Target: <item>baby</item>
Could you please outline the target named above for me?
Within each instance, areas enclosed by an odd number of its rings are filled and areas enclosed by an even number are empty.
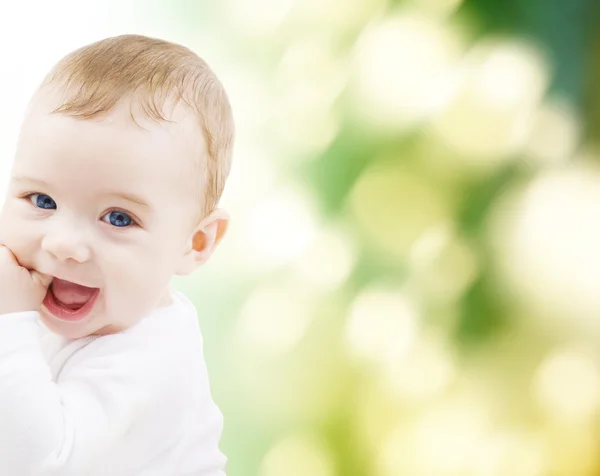
[[[227,229],[228,215],[216,207],[230,169],[234,128],[230,105],[224,89],[207,64],[187,48],[161,40],[127,34],[97,42],[70,53],[53,68],[34,95],[23,122],[7,196],[0,219],[0,474],[10,476],[48,475],[67,476],[223,476],[226,459],[218,449],[223,417],[211,398],[196,311],[188,299],[169,287],[173,275],[188,275],[211,256]]]

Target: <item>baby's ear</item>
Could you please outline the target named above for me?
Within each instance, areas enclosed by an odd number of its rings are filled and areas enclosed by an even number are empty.
[[[228,227],[229,221],[229,215],[224,209],[216,209],[203,219],[196,227],[192,233],[190,240],[190,245],[183,258],[181,265],[176,274],[181,275],[185,275],[189,274],[209,259],[216,248],[221,241]]]

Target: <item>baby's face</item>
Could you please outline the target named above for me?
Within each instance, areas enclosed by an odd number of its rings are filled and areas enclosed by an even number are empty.
[[[10,248],[23,266],[56,277],[41,310],[42,321],[53,331],[70,338],[115,332],[130,326],[155,307],[168,302],[169,279],[177,272],[190,241],[196,207],[193,175],[205,147],[195,119],[176,108],[173,115],[174,123],[157,123],[136,114],[139,127],[131,121],[129,105],[120,105],[102,119],[79,119],[49,112],[56,106],[50,94],[41,94],[34,102],[24,122],[18,145],[8,196],[0,217],[0,241]]]

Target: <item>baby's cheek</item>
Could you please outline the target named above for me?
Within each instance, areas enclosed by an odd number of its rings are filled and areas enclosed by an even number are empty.
[[[34,267],[36,249],[39,250],[41,241],[38,229],[37,232],[32,224],[24,223],[22,219],[12,214],[10,209],[5,209],[0,215],[0,243],[4,244],[12,251],[23,266],[30,267]]]
[[[10,223],[14,220],[10,220],[10,211],[6,205],[0,211],[0,243],[7,244],[7,240],[10,239],[11,230]]]

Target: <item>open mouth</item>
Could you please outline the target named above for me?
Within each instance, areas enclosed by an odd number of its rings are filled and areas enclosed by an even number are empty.
[[[99,292],[99,288],[92,288],[56,278],[54,279],[49,287],[43,303],[51,314],[60,319],[72,321],[82,319],[87,316],[93,307]]]

